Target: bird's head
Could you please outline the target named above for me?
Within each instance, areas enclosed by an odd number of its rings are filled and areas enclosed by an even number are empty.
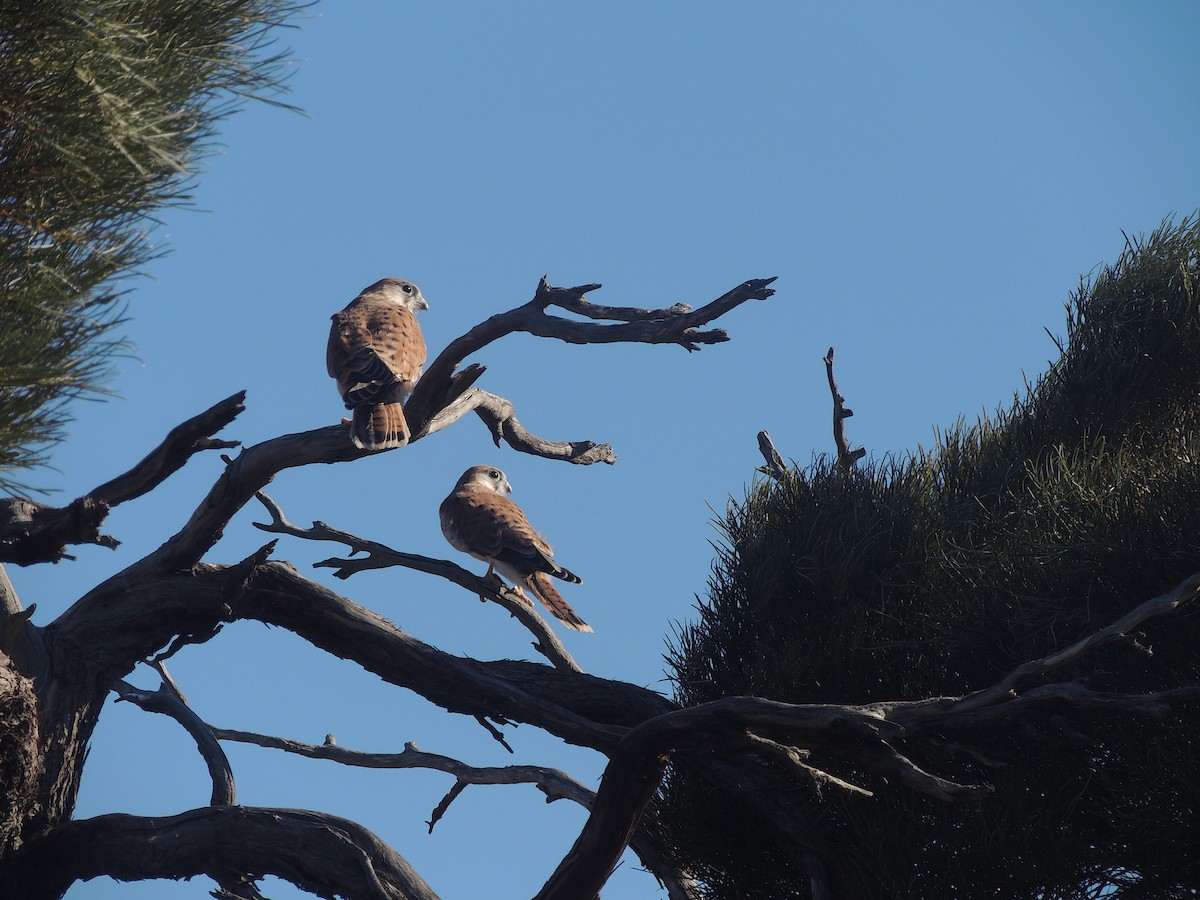
[[[456,488],[463,488],[470,485],[478,485],[502,495],[510,493],[512,488],[504,472],[493,466],[487,465],[476,465],[467,470],[458,481]]]
[[[421,310],[429,310],[429,305],[423,296],[418,286],[406,280],[392,277],[387,277],[380,280],[363,290],[360,296],[372,293],[378,293],[390,301],[404,306],[414,313]]]

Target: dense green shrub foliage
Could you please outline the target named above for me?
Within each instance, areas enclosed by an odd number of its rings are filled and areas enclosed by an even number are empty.
[[[994,418],[949,429],[930,450],[845,473],[824,459],[780,482],[762,481],[721,519],[723,539],[697,622],[681,629],[669,653],[680,703],[692,704],[745,693],[786,701],[843,703],[962,694],[988,686],[1017,664],[1064,646],[1200,570],[1200,296],[1200,224],[1191,216],[1136,242],[1070,297],[1061,359]],[[1082,718],[1069,709],[1035,728],[1014,726],[940,735],[904,748],[920,764],[948,778],[996,785],[995,795],[980,803],[955,807],[885,784],[834,759],[821,764],[878,791],[875,799],[817,796],[806,785],[781,785],[781,797],[814,838],[838,897],[981,897],[1196,896],[1200,876],[1200,701],[1183,716],[1162,721],[1120,715]],[[805,859],[730,798],[679,762],[662,802],[668,842],[685,865],[707,882],[711,897],[807,897]],[[1192,610],[1150,623],[1137,647],[1110,647],[1086,657],[1065,674],[1101,691],[1146,692],[1200,684],[1200,611]]]
[[[191,166],[218,121],[243,97],[276,89],[283,57],[268,54],[267,28],[294,9],[290,0],[130,0],[116,4],[81,0],[28,0],[5,3],[0,14],[0,491],[20,490],[26,470],[45,461],[46,450],[61,437],[70,399],[103,390],[113,353],[123,349],[116,327],[121,322],[119,277],[131,273],[158,252],[148,238],[156,209],[185,200]]]

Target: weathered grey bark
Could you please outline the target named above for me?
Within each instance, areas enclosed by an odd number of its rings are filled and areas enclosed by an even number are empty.
[[[142,817],[114,814],[63,823],[13,855],[3,877],[8,900],[48,900],[60,897],[74,881],[105,875],[124,881],[206,875],[219,882],[235,882],[243,876],[276,875],[322,897],[342,896],[354,900],[437,900],[437,895],[400,855],[363,826],[335,816],[301,810],[225,806],[198,809],[169,817]]]

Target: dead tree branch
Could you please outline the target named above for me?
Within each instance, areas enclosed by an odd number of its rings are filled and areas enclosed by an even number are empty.
[[[565,461],[581,465],[590,465],[597,462],[613,465],[617,457],[610,444],[589,441],[559,442],[546,440],[527,431],[516,418],[513,404],[506,399],[474,387],[440,409],[420,434],[421,438],[444,429],[472,411],[485,423],[497,447],[503,441],[515,450],[544,458]]]
[[[250,618],[287,628],[327,652],[352,660],[389,682],[412,689],[450,711],[533,724],[572,743],[593,747],[610,755],[616,819],[600,828],[601,865],[594,849],[584,855],[589,870],[607,872],[643,809],[635,800],[652,796],[667,755],[700,749],[711,758],[716,749],[744,755],[760,751],[743,738],[748,732],[784,746],[845,753],[892,779],[904,777],[917,789],[949,799],[976,796],[981,787],[944,782],[915,765],[896,746],[928,728],[984,715],[978,699],[955,709],[958,698],[852,706],[792,706],[754,699],[718,701],[718,705],[677,711],[664,698],[628,685],[530,663],[503,661],[485,663],[450,656],[409,637],[384,620],[308,580],[283,564],[264,562],[249,573],[209,565],[149,583],[123,586],[121,601],[139,628],[126,628],[101,640],[97,629],[112,629],[111,620],[92,621],[84,608],[59,620],[60,637],[74,646],[105,646],[118,639],[129,643],[124,652],[143,656],[192,616]],[[1180,588],[1148,603],[1113,626],[1073,646],[1078,654],[1104,645],[1100,637],[1126,631],[1153,614],[1169,612],[1195,596],[1198,579],[1188,579]],[[1021,718],[1023,708],[1034,709],[1035,691],[1014,699],[1006,690],[990,690],[992,725],[1011,726],[1002,716]],[[1139,704],[1154,713],[1172,697],[1121,698],[1123,715]],[[622,762],[622,746],[634,746],[637,762]],[[626,745],[631,728],[645,727],[648,734]],[[598,838],[594,828],[584,843],[590,847]],[[572,877],[562,883],[574,890],[580,886]],[[598,798],[595,816],[606,815]],[[1096,696],[1097,704],[1115,699]],[[1054,697],[1045,686],[1046,703]],[[1066,687],[1055,686],[1061,699]],[[229,590],[232,578],[241,587]]]
[[[575,843],[535,900],[563,900],[596,895],[621,855],[645,808],[659,785],[672,754],[695,753],[730,758],[748,751],[762,753],[761,738],[772,742],[771,758],[779,761],[779,746],[833,748],[922,792],[948,801],[978,797],[989,789],[985,786],[954,784],[925,772],[891,747],[891,741],[902,738],[902,730],[874,714],[856,707],[827,705],[794,705],[750,697],[734,697],[664,714],[631,730],[611,754],[592,813]],[[807,765],[792,765],[794,772],[811,778],[814,769]],[[830,781],[819,778],[821,787]]]
[[[228,759],[209,727],[189,706],[162,662],[154,664],[162,680],[160,687],[152,692],[139,689],[122,679],[117,681],[113,688],[120,700],[132,702],[143,710],[166,715],[178,722],[195,741],[208,769],[213,785],[210,806],[230,806],[236,804],[236,785]]]
[[[53,507],[23,498],[0,498],[0,562],[12,562],[23,566],[72,558],[66,552],[66,546],[74,544],[94,544],[114,549],[119,544],[117,540],[100,532],[100,527],[112,507],[145,494],[156,487],[181,468],[195,454],[204,450],[237,446],[237,442],[216,440],[211,436],[231,422],[243,411],[244,392],[239,392],[172,429],[162,443],[129,471],[97,487],[63,507]]]
[[[345,579],[360,571],[398,566],[412,569],[444,578],[462,587],[472,595],[498,604],[524,625],[535,636],[533,647],[559,669],[582,671],[545,619],[527,602],[510,590],[497,576],[480,577],[451,562],[398,551],[379,543],[334,528],[320,521],[314,521],[310,528],[302,528],[289,522],[279,506],[263,491],[256,495],[273,519],[270,524],[252,523],[259,529],[272,533],[284,534],[311,541],[330,541],[344,544],[354,553],[364,553],[363,557],[326,559],[313,564],[315,568],[335,568],[334,577]]]
[[[187,572],[161,574],[136,582],[107,582],[58,618],[52,634],[57,652],[84,655],[97,678],[111,683],[180,634],[211,634],[215,623],[252,619],[287,629],[322,650],[354,662],[388,682],[412,690],[454,713],[535,724],[570,742],[600,750],[612,747],[628,727],[675,706],[654,691],[577,672],[516,660],[482,662],[445,653],[410,636],[389,621],[299,574],[288,564],[266,561],[253,567],[200,565]],[[124,614],[121,622],[109,614],[118,597]]]
[[[788,469],[781,456],[775,448],[768,431],[764,430],[758,433],[757,437],[760,454],[764,457],[765,465],[756,470],[777,480],[783,480],[788,474]]]
[[[119,578],[140,577],[149,570],[168,570],[193,565],[217,542],[231,517],[281,472],[287,469],[309,465],[345,462],[371,455],[371,451],[356,449],[347,438],[345,426],[337,425],[273,438],[245,449],[236,457],[228,461],[226,469],[183,527],[157,550],[122,573]],[[612,449],[602,444],[594,453],[578,452],[571,461],[583,464],[606,460]],[[545,445],[547,458],[566,459],[570,454],[557,454],[555,447],[562,446],[532,438],[527,444],[528,452],[536,452],[537,447]]]
[[[1131,631],[1148,619],[1168,613],[1187,603],[1194,601],[1200,592],[1200,573],[1185,580],[1168,592],[1144,602],[1121,619],[1057,652],[1017,667],[991,688],[964,698],[955,705],[957,710],[966,711],[995,703],[1000,699],[1014,695],[1018,686],[1032,678],[1045,674],[1099,647],[1127,639]]]
[[[426,370],[404,408],[413,436],[410,443],[445,427],[475,409],[496,438],[523,452],[583,464],[615,461],[611,446],[589,442],[549,442],[528,433],[514,417],[511,403],[487,392],[469,393],[470,386],[482,373],[482,367],[470,366],[456,374],[455,369],[470,354],[509,333],[522,332],[577,343],[641,342],[679,344],[690,350],[729,339],[726,331],[698,329],[747,301],[771,297],[774,278],[749,280],[699,309],[685,312],[678,305],[662,311],[662,317],[637,319],[644,309],[620,314],[638,320],[602,325],[546,315],[548,305],[577,310],[584,295],[600,285],[554,289],[543,277],[533,300],[511,311],[493,316],[450,343]],[[186,524],[159,549],[117,577],[139,577],[151,568],[174,569],[192,566],[217,542],[228,519],[286,468],[350,461],[371,454],[356,448],[347,440],[345,426],[338,425],[270,439],[243,450],[229,465]],[[101,487],[104,497],[122,497],[141,489],[144,477],[122,478]],[[146,461],[134,470],[157,471],[158,464]],[[223,402],[241,409],[242,394]],[[174,431],[168,440],[174,448],[178,443]],[[225,407],[220,404],[204,416]]]
[[[729,340],[727,332],[720,329],[698,330],[748,300],[769,298],[774,292],[769,286],[776,278],[749,280],[697,310],[682,304],[655,311],[593,306],[584,299],[585,295],[600,288],[599,283],[567,288],[553,288],[543,276],[531,301],[510,311],[493,316],[450,343],[427,368],[405,407],[406,416],[415,435],[423,435],[433,420],[453,398],[455,390],[454,375],[456,367],[472,354],[508,334],[522,332],[577,344],[625,342],[681,345],[690,351],[700,349],[701,345],[718,343]],[[547,306],[555,306],[590,318],[616,320],[619,324],[603,325],[552,316],[546,313]]]
[[[824,359],[828,382],[833,402],[833,432],[838,454],[838,465],[844,471],[849,471],[866,453],[865,447],[852,450],[849,442],[845,435],[844,420],[854,415],[852,410],[844,406],[844,399],[837,387],[833,371],[834,348],[830,347]]]
[[[18,850],[5,873],[6,896],[12,900],[33,900],[61,896],[72,883],[104,875],[127,881],[161,878],[181,879],[205,874],[221,884],[233,883],[241,876],[275,875],[321,897],[341,896],[355,900],[437,900],[437,896],[400,855],[363,826],[337,816],[301,810],[214,806],[167,817],[144,817],[114,814],[67,822]]]
[[[407,742],[402,753],[373,753],[350,750],[333,744],[313,745],[273,736],[208,726],[217,740],[239,742],[280,750],[309,758],[330,760],[344,765],[384,769],[420,768],[440,771],[455,777],[454,785],[431,815],[428,825],[431,833],[454,799],[469,785],[532,784],[545,795],[547,804],[565,798],[591,811],[595,798],[595,793],[563,771],[555,768],[532,765],[477,767],[447,756],[422,751],[413,742]],[[661,858],[650,843],[636,833],[629,844],[644,866],[666,886],[672,898],[688,898],[689,880]]]
[[[514,784],[532,784],[547,796],[547,803],[566,798],[589,809],[594,793],[560,769],[529,765],[493,767],[474,767],[453,758],[420,750],[413,742],[406,742],[402,753],[375,753],[353,750],[333,744],[314,745],[274,736],[208,726],[217,740],[242,743],[279,750],[308,758],[327,760],[349,766],[379,769],[396,769],[419,768],[444,772],[467,784],[485,785]]]

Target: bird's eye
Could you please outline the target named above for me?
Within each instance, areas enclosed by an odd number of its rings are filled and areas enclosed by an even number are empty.
[[[497,480],[500,478],[500,474],[499,470],[491,469],[488,474],[490,478]]]
[[[402,287],[403,292],[410,295],[413,291],[413,286],[409,284],[403,284]]]

